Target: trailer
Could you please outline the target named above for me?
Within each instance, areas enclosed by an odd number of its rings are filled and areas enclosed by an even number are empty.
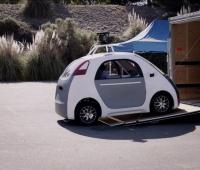
[[[183,117],[187,117],[199,114],[200,116],[200,100],[191,100],[189,101],[184,101],[180,104],[179,108],[175,110],[170,113],[161,115],[162,114],[148,113],[144,113],[134,114],[115,116],[111,116],[99,119],[100,122],[111,127],[123,125],[134,125],[152,123],[158,123],[165,120],[170,120]]]

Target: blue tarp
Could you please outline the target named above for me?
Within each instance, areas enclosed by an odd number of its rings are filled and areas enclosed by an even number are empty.
[[[154,20],[147,28],[135,37],[125,42],[114,44],[113,45],[114,50],[118,52],[161,52],[167,52],[167,42],[170,34],[169,33],[169,24],[168,20]]]

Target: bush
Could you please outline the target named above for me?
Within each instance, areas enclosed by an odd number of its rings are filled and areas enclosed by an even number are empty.
[[[48,23],[42,26],[42,29],[45,30],[46,34],[48,33],[56,35],[60,40],[60,42],[59,46],[56,45],[55,49],[59,49],[58,56],[63,59],[61,60],[66,64],[67,64],[74,60],[87,54],[89,51],[92,45],[95,43],[96,39],[96,35],[92,32],[81,29],[71,20],[65,19],[67,20],[57,19],[55,24],[52,24]]]
[[[62,0],[53,0],[53,2],[57,4],[63,2]]]
[[[94,42],[95,37],[93,33],[88,33],[87,31],[77,28],[72,20],[67,20],[57,19],[55,24],[48,23],[42,26],[42,30],[37,33],[33,44],[29,47],[31,51],[28,54],[28,60],[26,70],[26,79],[31,80],[55,80],[59,77],[63,70],[65,65],[69,64],[73,60],[83,56],[88,53],[90,48]]]
[[[26,76],[25,74],[26,80],[35,81],[44,81],[49,80],[47,81],[53,80],[57,80],[58,78],[61,74],[63,70],[64,69],[63,64],[60,59],[55,56],[53,56],[41,55],[41,54],[34,51],[29,54],[29,58],[30,57],[26,67]]]
[[[79,4],[83,5],[87,5],[100,4],[113,4],[124,5],[129,1],[127,0],[52,0],[56,3],[58,3],[63,2],[67,4],[76,4],[81,5]],[[138,1],[140,0],[131,0],[133,2]]]
[[[42,30],[37,32],[37,33],[32,44],[26,46],[26,51],[22,44],[14,40],[13,37],[6,37],[4,36],[0,38],[0,81],[5,81],[28,80],[34,81],[53,80],[57,80],[66,65],[70,63],[72,60],[76,59],[85,55],[89,52],[90,48],[94,43],[96,37],[94,33],[86,31],[77,27],[73,21],[67,20],[57,19],[55,24],[48,23],[42,26]],[[11,31],[9,33],[15,30],[20,28],[20,24],[18,24],[12,20],[9,20],[9,24],[5,24]]]
[[[28,60],[26,70],[26,79],[29,80],[56,80],[62,72],[64,68],[64,66],[61,60],[58,55],[59,53],[59,48],[55,48],[58,47],[59,44],[58,44],[60,40],[52,34],[48,33],[46,34],[42,31],[41,31],[36,34],[36,37],[34,43],[30,48],[31,51],[27,53]]]
[[[23,78],[23,68],[22,59],[21,57],[23,53],[23,46],[18,43],[19,42],[14,41],[13,37],[8,37],[2,36],[4,37],[0,37],[0,81],[15,81],[22,80]]]
[[[24,23],[16,20],[12,18],[6,18],[2,20],[0,20],[0,36],[7,35],[11,35],[9,36],[13,35],[14,36],[14,40],[22,42],[26,42],[31,43],[32,41],[32,37],[34,33],[31,31],[30,30],[29,26],[28,26]]]
[[[20,2],[22,0],[0,0],[0,4],[16,4]]]
[[[51,4],[51,0],[27,0],[27,3],[24,10],[24,15],[31,18],[45,18],[51,15],[52,13]]]
[[[125,40],[135,37],[137,35],[143,30],[147,27],[147,25],[146,21],[140,18],[134,13],[133,14],[129,14],[129,26],[125,32],[123,34],[122,39]]]
[[[12,18],[6,18],[2,20],[0,20],[0,34],[6,34],[4,33],[8,34],[12,34],[18,30],[19,28],[20,30],[20,23],[14,19]]]

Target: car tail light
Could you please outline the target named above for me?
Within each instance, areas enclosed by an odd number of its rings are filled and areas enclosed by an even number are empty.
[[[81,75],[85,75],[87,71],[89,65],[89,61],[85,61],[79,65],[76,69],[73,74],[74,76]]]

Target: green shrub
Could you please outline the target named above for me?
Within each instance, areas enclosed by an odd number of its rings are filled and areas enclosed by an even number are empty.
[[[34,81],[51,80],[57,80],[66,65],[70,63],[72,60],[76,59],[85,55],[89,52],[90,47],[95,43],[96,37],[94,33],[83,30],[78,28],[76,24],[72,20],[67,20],[57,19],[55,24],[48,23],[42,26],[42,30],[37,32],[33,42],[31,45],[27,46],[26,51],[22,44],[14,40],[13,37],[8,37],[2,36],[0,39],[0,81],[5,81],[28,80]],[[6,33],[10,33],[16,29],[20,29],[20,24],[12,20],[0,22],[0,29],[3,22],[11,31]],[[3,28],[6,29],[6,27]]]
[[[29,59],[26,68],[26,76],[25,74],[26,80],[35,81],[44,81],[57,80],[58,78],[61,74],[64,68],[63,64],[60,59],[55,56],[49,56],[40,54],[34,51],[29,54]]]
[[[12,34],[20,29],[20,25],[21,26],[19,22],[16,20],[12,18],[6,18],[2,20],[0,20],[0,34]]]
[[[18,41],[22,42],[26,42],[31,43],[32,41],[32,37],[34,33],[31,31],[30,30],[29,26],[22,22],[16,20],[12,18],[6,18],[2,20],[0,20],[0,36],[7,35],[11,35],[9,36],[13,35],[15,40]]]
[[[0,0],[0,4],[16,4],[20,2],[22,0]]]
[[[36,38],[33,45],[30,48],[30,52],[27,53],[28,60],[27,62],[26,71],[26,75],[25,75],[27,80],[32,80],[36,81],[41,80],[56,80],[62,72],[64,68],[64,66],[60,58],[58,57],[59,53],[59,48],[55,48],[59,46],[59,39],[52,34],[48,33],[43,33],[45,32],[41,31],[37,33]]]
[[[146,21],[137,16],[134,12],[133,14],[129,14],[129,27],[127,29],[123,34],[122,39],[125,40],[129,39],[134,37],[142,31],[147,27],[147,25]]]
[[[51,0],[27,0],[27,3],[24,10],[24,15],[28,17],[35,18],[45,18],[51,15],[52,13],[51,4]]]
[[[14,41],[13,37],[8,37],[2,36],[4,37],[0,37],[0,81],[15,81],[22,80],[23,78],[23,67],[22,58],[21,58],[23,54],[23,48],[18,42]]]
[[[57,4],[63,2],[62,0],[53,0],[53,2]]]
[[[27,54],[28,60],[26,70],[26,80],[57,80],[66,65],[70,63],[74,59],[81,57],[87,54],[95,39],[95,37],[93,33],[77,28],[73,21],[67,20],[57,19],[55,24],[48,23],[42,26],[42,30],[37,33],[35,37],[34,43],[29,47],[31,51]]]
[[[45,30],[46,34],[48,33],[56,35],[59,38],[60,42],[59,46],[57,46],[53,49],[59,49],[59,51],[57,54],[58,57],[61,58],[64,63],[67,64],[74,60],[87,54],[89,51],[92,45],[95,43],[96,39],[96,35],[92,32],[81,29],[71,20],[67,19],[66,20],[58,19],[57,19],[55,24],[51,24],[49,23],[42,26],[42,29]]]

